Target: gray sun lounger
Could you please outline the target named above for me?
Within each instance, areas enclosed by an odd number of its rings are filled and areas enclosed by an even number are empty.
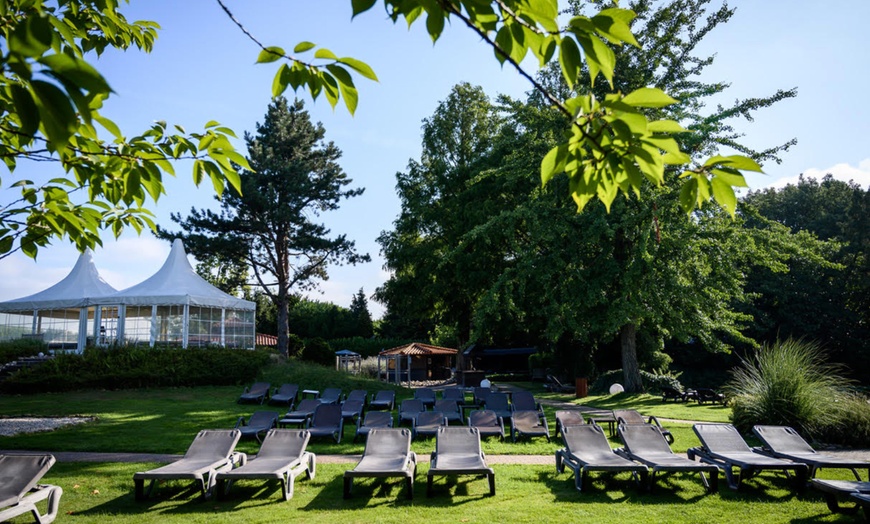
[[[257,382],[245,389],[238,399],[237,403],[255,403],[262,404],[269,395],[270,383],[266,382]]]
[[[361,419],[364,409],[364,400],[354,399],[347,398],[341,405],[341,410],[343,419],[348,421],[351,423],[355,423],[360,417]]]
[[[38,483],[55,462],[55,456],[43,454],[31,455],[14,455],[0,455],[0,523],[30,512],[38,524],[49,524],[55,520],[63,492],[62,487]],[[36,504],[47,499],[47,509],[45,514],[41,514]]]
[[[430,466],[427,476],[427,497],[431,495],[434,476],[483,475],[488,479],[490,496],[494,496],[496,492],[494,471],[486,463],[484,454],[481,448],[480,437],[477,428],[443,426],[438,429],[436,436],[436,447],[430,458]]]
[[[870,482],[858,481],[834,480],[812,479],[811,486],[822,492],[825,498],[828,508],[834,513],[854,514],[858,511],[859,505],[851,506],[841,506],[839,501],[859,502],[852,496],[861,494],[870,495]],[[865,508],[865,516],[870,517],[866,512],[866,505]]]
[[[743,480],[750,478],[763,471],[781,471],[787,474],[792,470],[797,478],[797,489],[803,489],[806,481],[808,469],[806,465],[762,455],[753,451],[746,443],[732,424],[722,424],[706,423],[693,425],[693,429],[701,443],[700,447],[690,448],[687,452],[690,459],[698,458],[703,462],[715,465],[722,469],[730,488],[737,490]],[[739,473],[735,475],[733,469],[738,467]]]
[[[448,422],[443,413],[434,411],[424,411],[417,414],[413,420],[412,433],[412,438],[416,440],[420,436],[432,437],[436,435],[439,428],[443,426],[447,426]]]
[[[326,388],[323,392],[318,399],[322,404],[340,404],[342,400],[342,392],[340,388]]]
[[[364,418],[358,418],[354,438],[354,442],[356,442],[359,436],[367,436],[372,429],[379,428],[393,428],[393,418],[391,412],[387,411],[370,411],[366,413]]]
[[[505,431],[503,419],[497,415],[494,411],[488,410],[476,410],[469,413],[468,420],[468,426],[473,427],[478,429],[481,438],[489,436],[497,436],[504,441]]]
[[[519,436],[533,437],[540,436],[545,436],[548,443],[550,440],[550,434],[546,418],[540,418],[538,411],[515,411],[511,417],[511,433],[512,439],[515,443]]]
[[[711,492],[718,491],[718,476],[719,468],[714,465],[702,464],[683,456],[675,455],[659,430],[653,425],[646,424],[642,425],[619,425],[617,430],[620,438],[625,446],[615,451],[625,458],[639,462],[649,467],[651,471],[649,478],[649,490],[653,489],[657,474],[675,472],[698,473],[704,486]],[[705,475],[710,474],[709,482]]]
[[[289,411],[278,420],[278,425],[281,427],[285,427],[288,425],[297,425],[301,427],[305,426],[313,415],[316,408],[320,405],[320,401],[316,399],[303,399],[297,404],[293,410]]]
[[[658,428],[669,444],[673,444],[674,438],[670,431],[662,427],[658,420],[655,416],[650,416],[645,420],[643,415],[641,415],[637,410],[613,410],[613,416],[617,423],[629,425],[636,424],[653,424]]]
[[[271,396],[269,400],[269,404],[274,404],[292,406],[297,399],[299,388],[297,384],[282,384]]]
[[[554,436],[558,438],[564,427],[572,425],[583,425],[586,423],[583,415],[579,410],[559,410],[555,412],[555,417],[556,423]]]
[[[558,473],[562,473],[567,465],[574,473],[576,490],[581,491],[590,471],[621,472],[630,472],[642,488],[647,486],[648,467],[618,455],[611,448],[608,440],[602,428],[596,424],[583,424],[581,425],[566,425],[561,429],[565,448],[555,452],[556,469]]]
[[[422,401],[415,399],[407,399],[400,402],[398,413],[398,419],[399,425],[406,421],[413,423],[414,419],[416,418],[417,414],[425,411],[425,407]]]
[[[416,454],[410,450],[411,436],[410,430],[406,428],[374,428],[369,431],[363,456],[355,468],[344,473],[344,484],[343,495],[345,499],[350,498],[351,494],[353,479],[364,477],[399,477],[405,479],[408,500],[413,498],[413,485],[416,472],[417,460]]]
[[[858,481],[862,480],[858,472],[858,468],[867,468],[870,477],[870,462],[828,455],[816,452],[793,428],[785,426],[775,426],[755,425],[752,432],[761,440],[763,447],[754,449],[757,452],[777,458],[785,459],[805,464],[809,467],[809,478],[814,478],[817,472],[824,468],[850,469]]]
[[[448,421],[457,421],[460,425],[464,423],[461,407],[457,401],[453,400],[445,400],[436,400],[433,411],[442,413]]]
[[[256,438],[258,442],[262,442],[262,436],[271,429],[277,426],[280,415],[278,412],[270,411],[255,411],[246,421],[244,417],[239,417],[235,426],[241,433],[242,438]]]
[[[395,406],[395,392],[391,390],[381,390],[375,393],[369,404],[369,410],[383,410],[392,411]]]
[[[506,420],[511,418],[513,413],[510,406],[508,396],[506,393],[496,392],[492,392],[485,397],[484,404],[485,409],[493,411],[499,416]]]
[[[310,433],[311,437],[321,437],[328,436],[334,438],[336,443],[340,443],[343,433],[343,426],[342,407],[336,404],[320,404],[316,409],[306,428]]]
[[[308,431],[295,429],[272,429],[266,435],[257,455],[243,466],[227,471],[217,473],[216,479],[218,498],[224,493],[228,493],[232,483],[238,480],[278,480],[281,485],[282,496],[285,501],[293,497],[295,478],[306,472],[308,480],[314,478],[316,471],[316,458],[314,454],[305,450],[310,437]]]
[[[420,400],[426,408],[430,408],[434,406],[436,401],[436,394],[434,390],[430,388],[419,388],[414,391],[414,399]]]
[[[202,497],[207,498],[211,493],[216,481],[216,473],[227,471],[238,465],[243,465],[246,461],[246,455],[242,453],[234,453],[234,449],[242,434],[237,428],[231,430],[203,430],[199,432],[183,457],[177,461],[162,467],[144,472],[138,472],[133,475],[136,500],[144,500],[150,495],[157,480],[189,479],[199,482]],[[151,481],[147,493],[143,490],[146,479]]]

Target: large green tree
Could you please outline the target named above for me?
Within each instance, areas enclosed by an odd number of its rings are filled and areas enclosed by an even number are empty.
[[[328,278],[327,268],[331,264],[352,264],[369,261],[369,256],[357,253],[354,242],[341,235],[331,237],[329,229],[315,220],[320,213],[337,209],[341,200],[360,195],[363,190],[346,188],[352,181],[337,162],[342,153],[332,142],[324,142],[325,130],[322,125],[312,123],[300,100],[290,103],[281,96],[270,103],[263,122],[256,125],[256,134],[245,134],[251,169],[241,171],[242,194],[227,190],[222,200],[220,212],[192,209],[188,217],[172,214],[172,220],[180,225],[184,233],[159,232],[163,238],[182,237],[194,257],[219,255],[234,260],[244,260],[252,272],[257,286],[270,297],[277,309],[278,349],[286,353],[288,331],[288,312],[298,292],[315,288],[318,282]]]

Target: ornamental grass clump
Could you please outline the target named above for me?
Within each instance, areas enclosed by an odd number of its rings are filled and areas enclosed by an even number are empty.
[[[732,372],[732,378],[725,389],[733,404],[732,421],[742,432],[748,432],[755,424],[784,425],[793,427],[806,437],[816,440],[823,436],[830,442],[848,440],[850,420],[855,418],[855,409],[866,409],[867,404],[854,393],[848,380],[841,376],[837,367],[826,362],[824,354],[818,344],[802,340],[789,339],[761,348],[752,359],[742,360],[742,365]]]

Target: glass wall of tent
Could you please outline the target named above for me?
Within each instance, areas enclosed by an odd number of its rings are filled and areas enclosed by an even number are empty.
[[[4,312],[0,313],[0,340],[7,340],[20,338],[23,336],[33,336],[33,311],[28,312]]]
[[[255,312],[252,310],[227,310],[226,314],[225,329],[225,346],[230,348],[249,349],[253,349],[255,340]]]
[[[49,349],[66,350],[75,350],[79,347],[82,324],[82,308],[67,308],[19,312],[8,312],[0,313],[0,338],[5,340],[26,337],[38,337],[48,345]]]

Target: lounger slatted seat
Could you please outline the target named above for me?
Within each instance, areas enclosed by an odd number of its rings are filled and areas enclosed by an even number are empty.
[[[335,439],[336,443],[340,443],[343,432],[343,423],[342,410],[341,406],[334,404],[320,404],[315,410],[313,416],[309,421],[306,428],[312,437],[331,437]]]
[[[540,418],[538,412],[534,411],[517,411],[512,414],[511,419],[511,436],[513,441],[516,442],[519,436],[532,437],[543,436],[550,442],[550,434],[546,418]]]
[[[368,393],[364,390],[359,389],[355,390],[351,390],[345,398],[345,402],[348,401],[361,401],[364,407],[366,405],[368,398]]]
[[[463,424],[464,422],[462,411],[457,401],[453,400],[437,400],[432,410],[438,412],[443,413],[448,422],[453,421],[459,422],[459,424]]]
[[[442,400],[451,400],[456,401],[460,405],[465,405],[465,393],[463,389],[458,387],[453,387],[451,388],[447,388],[442,391]]]
[[[425,407],[421,400],[415,399],[406,399],[401,402],[398,413],[399,419],[399,425],[406,421],[412,424],[418,413],[425,411]]]
[[[345,499],[350,498],[351,494],[353,479],[364,477],[400,477],[405,479],[407,498],[412,500],[414,478],[416,474],[417,458],[415,453],[410,450],[411,432],[406,428],[372,428],[368,435],[364,452],[360,461],[353,470],[349,470],[344,473],[344,484],[343,495]]]
[[[486,399],[493,391],[488,387],[473,387],[473,401],[475,405],[480,406],[485,405]]]
[[[840,506],[841,501],[857,502],[852,496],[858,494],[870,495],[870,482],[860,481],[856,481],[811,479],[811,485],[822,493],[831,512],[838,513],[852,514],[857,512],[859,506]],[[866,512],[865,510],[865,516],[870,517]]]
[[[662,427],[658,420],[655,416],[649,416],[646,420],[637,410],[613,410],[613,416],[617,423],[624,424],[653,424],[658,428],[669,444],[673,444],[674,438],[670,431]]]
[[[373,398],[369,403],[369,410],[383,410],[392,411],[395,407],[395,392],[391,390],[381,390],[374,394]]]
[[[492,436],[497,436],[504,441],[505,431],[504,424],[502,418],[497,416],[495,412],[488,410],[476,410],[469,413],[468,418],[468,426],[473,427],[478,429],[481,438]]]
[[[786,426],[773,426],[757,425],[753,427],[753,432],[763,444],[762,448],[754,449],[758,452],[777,458],[805,464],[809,467],[809,478],[814,478],[817,472],[823,468],[829,468],[850,469],[858,481],[862,480],[858,472],[858,468],[867,468],[870,479],[870,462],[828,455],[816,452],[793,428]]]
[[[430,437],[436,435],[438,430],[441,426],[447,426],[448,422],[443,413],[432,411],[424,411],[417,414],[413,420],[412,433],[412,438],[416,439],[420,436],[425,436]]]
[[[270,388],[270,383],[266,382],[257,382],[245,389],[238,399],[237,403],[255,403],[262,404],[267,399]]]
[[[555,412],[556,425],[554,437],[558,438],[564,427],[572,425],[585,425],[585,420],[583,414],[577,410],[559,410]]]
[[[492,392],[486,396],[484,403],[485,409],[493,411],[499,416],[506,420],[512,417],[513,412],[510,406],[508,396],[506,393],[496,392]]]
[[[657,474],[662,473],[679,472],[698,473],[704,486],[712,492],[718,491],[718,476],[719,468],[714,465],[709,465],[696,462],[685,457],[674,454],[658,428],[652,425],[618,425],[617,432],[625,446],[615,451],[625,458],[639,462],[650,468],[651,472],[649,476],[649,490],[653,489]],[[711,477],[708,481],[707,474]]]
[[[214,487],[217,473],[227,471],[238,465],[244,465],[247,456],[242,453],[234,453],[234,449],[242,434],[237,428],[231,430],[203,430],[199,432],[183,457],[175,462],[159,468],[134,474],[135,498],[140,501],[146,499],[150,495],[157,480],[168,480],[187,479],[197,481],[200,486],[202,498],[209,498]],[[151,481],[147,493],[143,490],[146,479]]]
[[[494,471],[487,466],[481,446],[479,433],[476,428],[443,426],[438,429],[436,436],[436,447],[430,458],[430,466],[427,476],[427,497],[432,495],[433,480],[435,476],[482,475],[488,479],[490,496],[494,496],[496,492]]]
[[[341,405],[342,416],[344,420],[348,420],[352,423],[361,418],[364,408],[364,401],[361,400],[347,399]]]
[[[0,455],[0,523],[30,512],[38,524],[48,524],[54,521],[57,515],[59,504],[63,492],[62,487],[38,483],[55,462],[55,456],[43,454],[29,455],[25,454],[19,455]],[[39,511],[37,504],[47,499],[47,508],[44,514]]]
[[[854,501],[863,509],[864,515],[866,521],[870,521],[870,494],[860,493],[853,493],[851,496]]]
[[[357,418],[357,425],[354,437],[354,442],[356,442],[359,436],[367,436],[371,429],[380,428],[389,428],[393,427],[393,418],[391,412],[379,411],[370,411],[365,414],[364,420]]]
[[[342,392],[340,388],[326,388],[318,398],[319,401],[323,404],[333,404],[337,405],[341,403],[342,399]]]
[[[436,401],[436,394],[434,390],[430,388],[419,388],[414,391],[414,399],[420,400],[424,405],[427,409],[433,407]]]
[[[262,442],[262,436],[271,429],[277,427],[280,416],[279,412],[269,411],[255,411],[246,422],[245,417],[239,417],[234,428],[240,430],[242,438],[256,438],[258,442]]]
[[[320,401],[317,399],[303,399],[296,405],[294,409],[288,412],[278,420],[278,425],[281,427],[285,427],[289,425],[296,425],[302,427],[306,425],[313,415],[316,408],[320,405]]]
[[[512,394],[511,405],[511,409],[513,412],[518,411],[537,411],[542,418],[545,414],[540,404],[529,391],[517,391]]]
[[[217,496],[227,493],[234,482],[238,480],[276,480],[280,481],[282,496],[285,501],[293,497],[295,478],[305,472],[308,479],[314,479],[316,472],[316,456],[306,450],[310,435],[306,430],[280,429],[272,429],[266,434],[256,457],[239,468],[217,473]]]
[[[583,424],[581,425],[567,425],[562,428],[562,434],[565,448],[556,451],[555,456],[557,473],[562,473],[566,465],[574,471],[576,489],[581,492],[589,471],[624,472],[631,472],[634,479],[644,488],[647,484],[648,467],[617,455],[611,448],[609,442],[602,428],[596,424]]]
[[[792,470],[796,476],[799,488],[804,488],[808,470],[806,465],[762,455],[754,452],[746,443],[732,424],[693,424],[693,429],[701,443],[701,447],[691,448],[686,452],[691,459],[698,458],[703,462],[715,465],[722,469],[730,488],[737,490],[742,481],[764,471],[781,471],[787,474]],[[739,473],[735,475],[733,468],[739,468]]]
[[[269,404],[292,406],[296,401],[298,395],[299,387],[297,384],[287,384],[285,383],[275,390],[269,399]]]

